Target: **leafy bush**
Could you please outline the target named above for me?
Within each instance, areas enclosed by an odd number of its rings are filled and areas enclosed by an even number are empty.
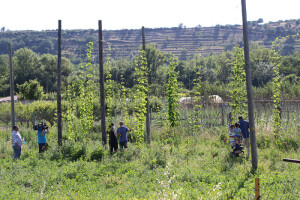
[[[96,149],[91,153],[90,160],[92,161],[96,160],[97,161],[101,161],[103,159],[104,155],[104,149],[102,148],[98,148]]]
[[[271,140],[269,136],[261,135],[260,134],[257,138],[257,147],[260,148],[269,148],[271,144]]]
[[[19,97],[20,99],[31,100],[38,100],[43,98],[43,88],[37,80],[36,79],[34,80],[29,80],[29,82],[26,81],[26,82],[21,85],[17,84],[17,88],[19,89]]]
[[[70,156],[71,161],[75,161],[81,158],[85,158],[86,156],[86,146],[84,145],[77,145],[79,146],[74,146],[73,151],[71,153],[71,158]]]
[[[162,109],[163,105],[163,104],[162,100],[155,96],[153,97],[151,97],[149,102],[150,108],[150,110],[151,108],[153,112],[158,112]]]

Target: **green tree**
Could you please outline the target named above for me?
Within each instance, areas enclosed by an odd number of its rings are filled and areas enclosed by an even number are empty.
[[[57,56],[49,54],[44,54],[40,57],[41,69],[42,73],[40,74],[39,79],[39,80],[44,87],[46,93],[51,92],[55,92],[57,89],[57,65],[58,61],[57,60]],[[71,73],[73,70],[73,65],[70,61],[69,59],[63,57],[61,61],[62,71],[62,85],[67,85],[67,78]]]
[[[41,65],[38,54],[34,53],[31,49],[23,48],[16,51],[15,50],[14,57],[14,68],[15,84],[22,84],[27,81],[35,79],[40,80],[43,75],[42,74]]]
[[[19,90],[19,97],[20,99],[31,100],[38,100],[42,99],[43,95],[43,88],[37,80],[36,79],[34,80],[29,80],[29,82],[26,81],[25,83],[21,84],[22,85],[17,84],[17,86]]]
[[[9,95],[10,87],[9,77],[10,77],[9,73],[9,69],[8,56],[6,55],[0,55],[0,96],[7,96]]]
[[[157,75],[157,71],[159,67],[163,65],[166,61],[166,55],[160,51],[161,50],[156,49],[154,45],[147,45],[146,48],[145,52],[147,64],[148,69],[149,69],[148,73],[149,79],[149,84],[151,84],[156,81],[159,83],[158,79],[157,81],[156,79]]]

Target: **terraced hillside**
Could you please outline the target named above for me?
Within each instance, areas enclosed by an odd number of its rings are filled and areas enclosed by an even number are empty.
[[[165,28],[145,29],[146,41],[149,44],[155,44],[157,48],[165,52],[171,52],[182,59],[187,59],[197,53],[204,55],[215,53],[219,53],[225,50],[230,50],[237,44],[242,45],[242,26],[238,25],[230,25],[222,26],[218,25],[213,27],[204,27],[186,28],[181,25],[180,26],[171,28]],[[47,53],[56,54],[57,44],[57,30],[48,30],[46,31],[8,31],[0,33],[0,54],[7,54],[7,44],[11,41],[15,50],[20,48],[27,47],[40,54]],[[130,58],[136,55],[142,42],[141,34],[141,30],[104,30],[103,34],[104,40],[104,50],[106,55],[108,52],[108,48],[111,48],[110,54],[112,58]],[[249,33],[251,43],[256,43],[270,48],[276,37],[296,34],[300,32],[300,19],[298,20],[293,20],[274,22],[263,24],[254,21],[249,23]],[[97,58],[97,38],[98,30],[64,30],[62,35],[63,47],[63,55],[70,58],[75,62],[85,57],[85,53],[86,45],[89,41],[93,41],[95,45],[94,50],[95,58]],[[283,44],[286,49],[287,54],[291,53],[295,50],[300,50],[300,42],[299,37],[295,39],[291,38]]]

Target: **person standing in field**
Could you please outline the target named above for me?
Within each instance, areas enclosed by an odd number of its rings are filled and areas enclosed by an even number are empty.
[[[39,130],[37,131],[38,141],[39,149],[39,153],[42,153],[46,150],[47,142],[46,134],[48,133],[48,127],[44,128],[46,129]]]
[[[19,127],[17,126],[13,126],[12,139],[12,144],[14,152],[14,159],[20,159],[21,153],[21,147],[23,142],[23,138],[22,140],[20,133],[17,131],[19,131]]]
[[[244,121],[242,116],[239,116],[238,119],[239,119],[239,123],[242,134],[244,139],[243,142],[244,140],[244,145],[247,151],[247,156],[251,155],[250,154],[250,141],[249,136],[250,138],[249,127],[249,122],[245,121]]]
[[[123,148],[127,148],[127,133],[131,131],[132,130],[128,129],[125,125],[124,127],[124,122],[122,121],[118,124],[120,124],[120,126],[117,130],[117,133],[119,137],[119,142],[121,150]]]
[[[112,122],[109,126],[108,135],[109,133],[109,141],[110,151],[112,154],[114,150],[116,152],[118,151],[118,147],[117,134],[115,130],[114,122],[113,124]]]

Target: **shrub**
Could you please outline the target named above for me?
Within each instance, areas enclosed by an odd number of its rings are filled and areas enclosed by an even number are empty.
[[[267,136],[263,135],[259,135],[257,138],[257,147],[262,148],[269,148],[271,143],[271,139]]]
[[[162,109],[163,105],[162,101],[157,97],[155,96],[151,98],[150,99],[150,103],[149,101],[150,109],[152,109],[153,112],[158,112]]]
[[[86,155],[86,146],[84,145],[80,146],[76,146],[74,147],[72,152],[71,155],[71,161],[75,161],[81,158],[84,158]]]
[[[91,153],[90,160],[92,161],[96,160],[97,161],[101,161],[103,159],[104,155],[104,149],[102,148],[98,148],[96,149]]]
[[[36,79],[34,80],[29,80],[29,82],[26,82],[21,85],[17,84],[17,88],[19,89],[19,97],[20,99],[33,100],[38,100],[43,98],[43,88],[37,80]]]

